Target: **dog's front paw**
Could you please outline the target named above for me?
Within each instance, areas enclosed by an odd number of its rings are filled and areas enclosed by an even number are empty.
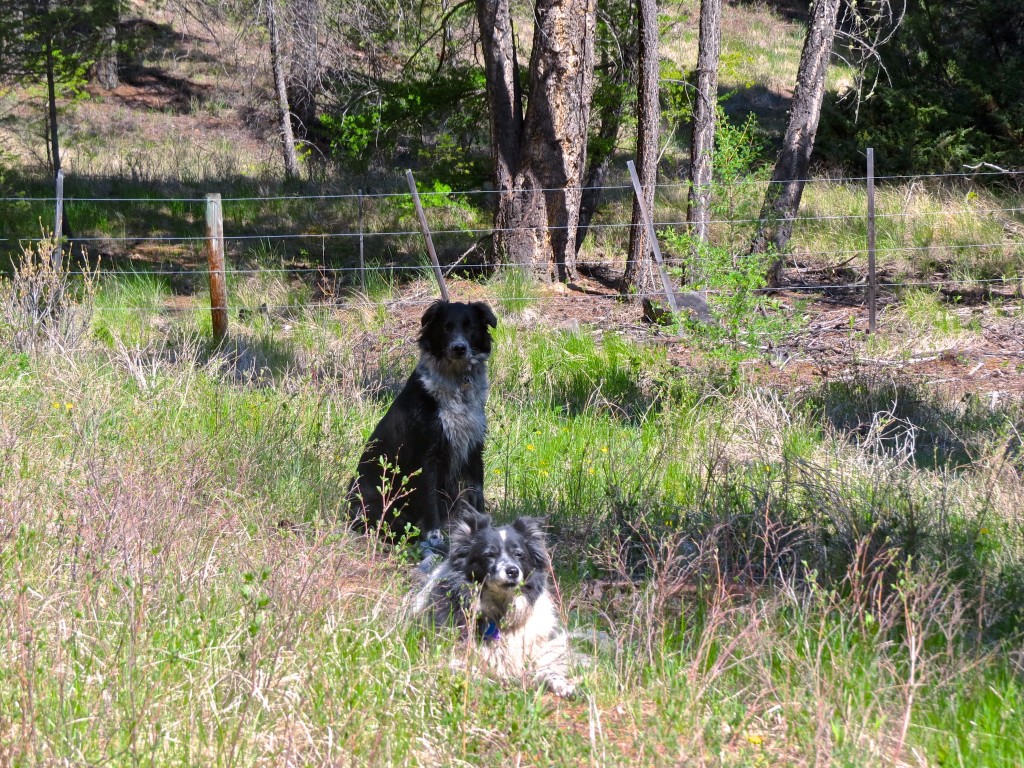
[[[434,529],[427,532],[425,536],[425,539],[430,545],[435,546],[439,545],[443,543],[443,532],[439,529]]]
[[[552,693],[561,698],[568,699],[574,699],[577,694],[577,689],[575,685],[564,677],[554,675],[546,678],[544,682],[546,686]]]
[[[432,557],[440,559],[444,557],[447,553],[447,543],[441,530],[435,529],[423,534],[418,544],[421,556],[424,559]]]

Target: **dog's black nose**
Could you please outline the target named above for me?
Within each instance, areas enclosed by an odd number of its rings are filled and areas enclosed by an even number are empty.
[[[506,569],[506,577],[511,581],[518,580],[520,572],[519,568],[515,566],[508,566]]]
[[[457,357],[461,357],[465,356],[468,350],[468,345],[464,342],[459,341],[451,343],[450,347],[450,351],[453,356]]]

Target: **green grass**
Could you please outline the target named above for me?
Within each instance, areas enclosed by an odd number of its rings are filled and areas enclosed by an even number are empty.
[[[413,365],[415,318],[383,303],[429,293],[421,238],[417,223],[408,199],[366,197],[362,217],[369,274],[363,291],[355,272],[301,279],[278,269],[355,266],[359,230],[358,200],[227,200],[224,207],[228,246],[231,338],[214,349],[201,280],[184,287],[152,272],[158,263],[202,264],[194,245],[113,244],[117,266],[39,338],[30,336],[3,283],[0,328],[0,765],[660,765],[1015,766],[1024,763],[1020,642],[1024,631],[1021,406],[946,398],[915,381],[860,376],[787,391],[746,384],[739,364],[763,343],[795,327],[802,308],[712,299],[731,325],[720,333],[687,327],[683,344],[712,358],[681,370],[660,346],[588,326],[552,332],[529,317],[538,290],[513,271],[471,288],[498,308],[485,464],[487,499],[499,520],[529,513],[547,518],[563,614],[579,636],[581,701],[571,702],[469,674],[450,662],[462,652],[457,638],[426,633],[407,619],[408,558],[346,530],[344,495],[364,440]],[[160,113],[102,109],[81,105],[82,134],[68,144],[69,196],[138,196],[138,204],[73,203],[68,216],[80,237],[201,236],[204,204],[144,200],[161,196],[257,198],[281,193],[277,158],[216,134],[197,145]],[[902,179],[878,186],[880,268],[896,278],[981,280],[1021,275],[1024,255],[1006,229],[1021,195]],[[762,95],[776,99],[792,82],[803,34],[768,8],[727,7],[722,86],[739,92],[736,109]],[[853,256],[851,282],[864,269],[864,186],[821,180],[808,185],[792,245],[797,262],[833,265]],[[780,130],[780,110],[768,104],[749,138],[736,128],[729,180],[717,192],[712,239],[722,281],[736,272],[764,192],[753,143]],[[979,331],[971,314],[938,293],[906,290],[865,353],[895,359],[942,352]],[[482,199],[454,193],[423,174],[423,201],[444,264],[464,254],[491,219]],[[53,215],[49,202],[0,202],[0,238],[36,237]],[[629,230],[599,226],[583,246],[587,258],[621,264]],[[696,34],[689,20],[674,26],[664,52],[686,73],[695,62]],[[399,172],[394,178],[308,183],[311,193],[405,188]],[[659,189],[655,218],[666,223],[685,219],[685,187]],[[47,196],[51,186],[24,169],[3,173],[8,193]],[[609,191],[595,223],[621,224],[630,218],[631,195]],[[235,103],[214,95],[189,109],[223,117]],[[665,154],[672,168],[685,161],[682,131]],[[213,57],[176,74],[211,74],[219,64]],[[670,260],[686,256],[669,236],[663,244]],[[699,3],[688,0],[677,11],[694,21]],[[839,88],[850,74],[837,66],[829,82]]]
[[[147,345],[158,337],[158,332],[153,324],[153,319],[163,307],[163,302],[171,293],[168,282],[163,276],[141,272],[123,274],[109,273],[104,275],[97,288],[93,305],[95,309],[92,330],[98,339],[109,344],[120,343],[129,346]]]
[[[598,640],[577,644],[591,661],[576,672],[585,694],[574,703],[471,675],[449,663],[461,648],[455,637],[427,635],[406,618],[406,561],[345,529],[343,496],[364,438],[389,401],[380,387],[406,376],[412,350],[366,356],[361,340],[389,330],[353,307],[289,317],[301,335],[276,324],[266,333],[286,360],[266,379],[236,377],[238,348],[206,349],[188,318],[173,320],[166,346],[127,319],[94,327],[94,337],[133,338],[136,348],[0,350],[0,760],[6,764],[89,763],[471,765],[856,765],[916,761],[939,765],[1012,766],[1024,759],[1018,644],[1024,624],[1024,548],[1014,501],[1020,494],[1019,407],[996,409],[946,400],[912,383],[862,379],[789,394],[722,381],[714,371],[674,369],[659,350],[612,334],[516,329],[508,318],[495,335],[486,466],[487,495],[498,518],[540,513],[548,519],[563,610],[572,629]],[[166,288],[145,275],[121,275],[104,282],[94,301],[96,323],[119,300],[158,303]],[[254,325],[235,341],[256,344]]]
[[[498,271],[490,281],[490,286],[496,297],[496,303],[505,315],[516,315],[521,314],[526,310],[537,300],[539,293],[535,284],[529,275],[522,270],[514,268]]]

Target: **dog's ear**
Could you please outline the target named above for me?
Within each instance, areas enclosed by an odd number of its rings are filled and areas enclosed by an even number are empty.
[[[460,517],[458,525],[467,527],[472,535],[490,526],[492,522],[490,515],[476,510],[476,509],[465,504],[465,508]]]
[[[479,512],[474,509],[468,508],[462,513],[452,529],[450,549],[450,554],[453,559],[467,556],[472,546],[472,540],[475,534],[491,525],[491,519],[489,515]]]
[[[437,300],[429,306],[422,316],[421,321],[421,327],[425,328],[434,321],[444,306],[446,306],[446,302],[442,300]]]
[[[480,319],[483,322],[489,327],[494,328],[497,326],[498,322],[497,318],[488,304],[484,302],[476,301],[478,302],[471,302],[470,306]]]
[[[549,558],[547,553],[546,536],[544,531],[545,519],[536,517],[519,517],[512,526],[523,538],[527,549],[535,564],[535,568],[546,569],[549,564]]]

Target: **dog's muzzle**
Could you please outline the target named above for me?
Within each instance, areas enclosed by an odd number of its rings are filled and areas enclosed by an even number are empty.
[[[512,589],[521,585],[524,582],[522,570],[517,563],[506,559],[501,559],[495,566],[489,580],[495,586],[505,589]]]
[[[447,357],[452,360],[464,360],[468,358],[470,353],[470,345],[464,338],[455,338],[449,342],[446,351]]]

